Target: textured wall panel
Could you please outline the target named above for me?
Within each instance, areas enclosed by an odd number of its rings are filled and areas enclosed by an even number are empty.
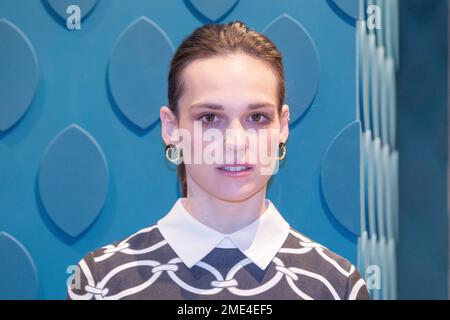
[[[34,96],[38,81],[38,64],[36,55],[33,46],[25,34],[15,25],[11,22],[5,19],[0,19],[0,37],[1,41],[0,54],[0,85],[0,131],[6,131],[20,120],[29,107]]]
[[[360,0],[329,0],[347,15],[353,19],[357,19],[359,16],[359,11],[360,5],[359,7]]]
[[[56,14],[62,21],[65,21],[68,15],[67,10],[68,6],[74,5],[78,6],[80,9],[81,20],[88,16],[95,7],[98,1],[99,0],[41,0],[46,2],[47,4]]]
[[[198,12],[201,16],[205,18],[211,22],[217,22],[223,18],[232,11],[234,7],[238,4],[238,0],[224,0],[220,1],[198,0],[187,0],[188,3],[192,5],[196,12]]]
[[[40,196],[49,216],[58,227],[71,237],[76,237],[91,225],[98,215],[104,203],[108,189],[108,168],[105,156],[101,148],[92,136],[78,125],[71,125],[59,133],[49,144],[39,167],[39,186]]]
[[[145,129],[159,119],[159,106],[164,104],[167,90],[167,73],[170,60],[174,50],[170,40],[161,28],[152,21],[145,17],[140,17],[129,25],[120,35],[113,50],[109,64],[109,83],[111,92],[120,110],[130,121],[141,129]],[[157,102],[157,104],[150,103]]]
[[[0,232],[0,272],[3,275],[0,280],[0,299],[36,299],[38,290],[38,281],[36,268],[32,258],[26,249],[17,239],[5,232]]]
[[[285,66],[286,87],[287,95],[286,103],[290,105],[291,123],[293,123],[305,113],[312,103],[317,91],[320,75],[319,57],[313,40],[305,28],[297,21],[288,15],[283,14],[270,23],[263,31],[271,40],[275,42],[283,54],[283,59]]]
[[[359,121],[355,121],[344,128],[333,140],[328,148],[322,163],[321,176],[321,187],[328,206],[334,217],[348,230],[356,235],[360,235],[360,178],[359,174],[360,156],[360,147],[361,127]]]

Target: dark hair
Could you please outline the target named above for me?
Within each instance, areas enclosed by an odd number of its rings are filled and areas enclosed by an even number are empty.
[[[264,35],[249,28],[242,21],[235,21],[224,24],[207,24],[200,27],[187,37],[183,41],[176,51],[172,59],[168,79],[168,98],[169,108],[174,112],[177,118],[179,109],[177,104],[183,92],[184,86],[182,79],[182,75],[183,71],[189,63],[197,59],[223,55],[233,53],[244,53],[262,60],[267,63],[278,78],[278,111],[280,114],[285,97],[285,82],[282,55],[273,42]],[[186,173],[185,166],[182,162],[178,167],[178,174],[181,186],[182,196],[186,198],[187,194]]]

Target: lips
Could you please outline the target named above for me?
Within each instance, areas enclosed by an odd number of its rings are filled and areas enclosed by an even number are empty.
[[[219,172],[227,176],[239,176],[237,177],[249,175],[253,170],[254,166],[247,164],[233,164],[231,165],[225,165],[218,167],[217,168]]]

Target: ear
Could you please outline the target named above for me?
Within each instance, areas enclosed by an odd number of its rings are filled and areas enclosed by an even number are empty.
[[[289,114],[290,116],[289,110],[289,106],[285,103],[282,107],[280,119],[280,141],[286,143],[287,140],[289,135]]]
[[[167,145],[173,143],[177,143],[177,137],[175,133],[176,129],[178,129],[178,125],[176,116],[172,110],[168,107],[163,105],[160,109],[161,130],[162,138],[165,144]]]

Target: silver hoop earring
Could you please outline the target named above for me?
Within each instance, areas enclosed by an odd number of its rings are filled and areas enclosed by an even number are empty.
[[[167,159],[171,162],[177,165],[178,165],[182,162],[183,152],[182,154],[182,149],[177,148],[174,144],[170,144],[166,146],[165,153]]]
[[[278,160],[281,160],[285,158],[287,150],[286,144],[284,142],[280,142],[279,145],[278,156]],[[281,151],[281,156],[280,154]]]

